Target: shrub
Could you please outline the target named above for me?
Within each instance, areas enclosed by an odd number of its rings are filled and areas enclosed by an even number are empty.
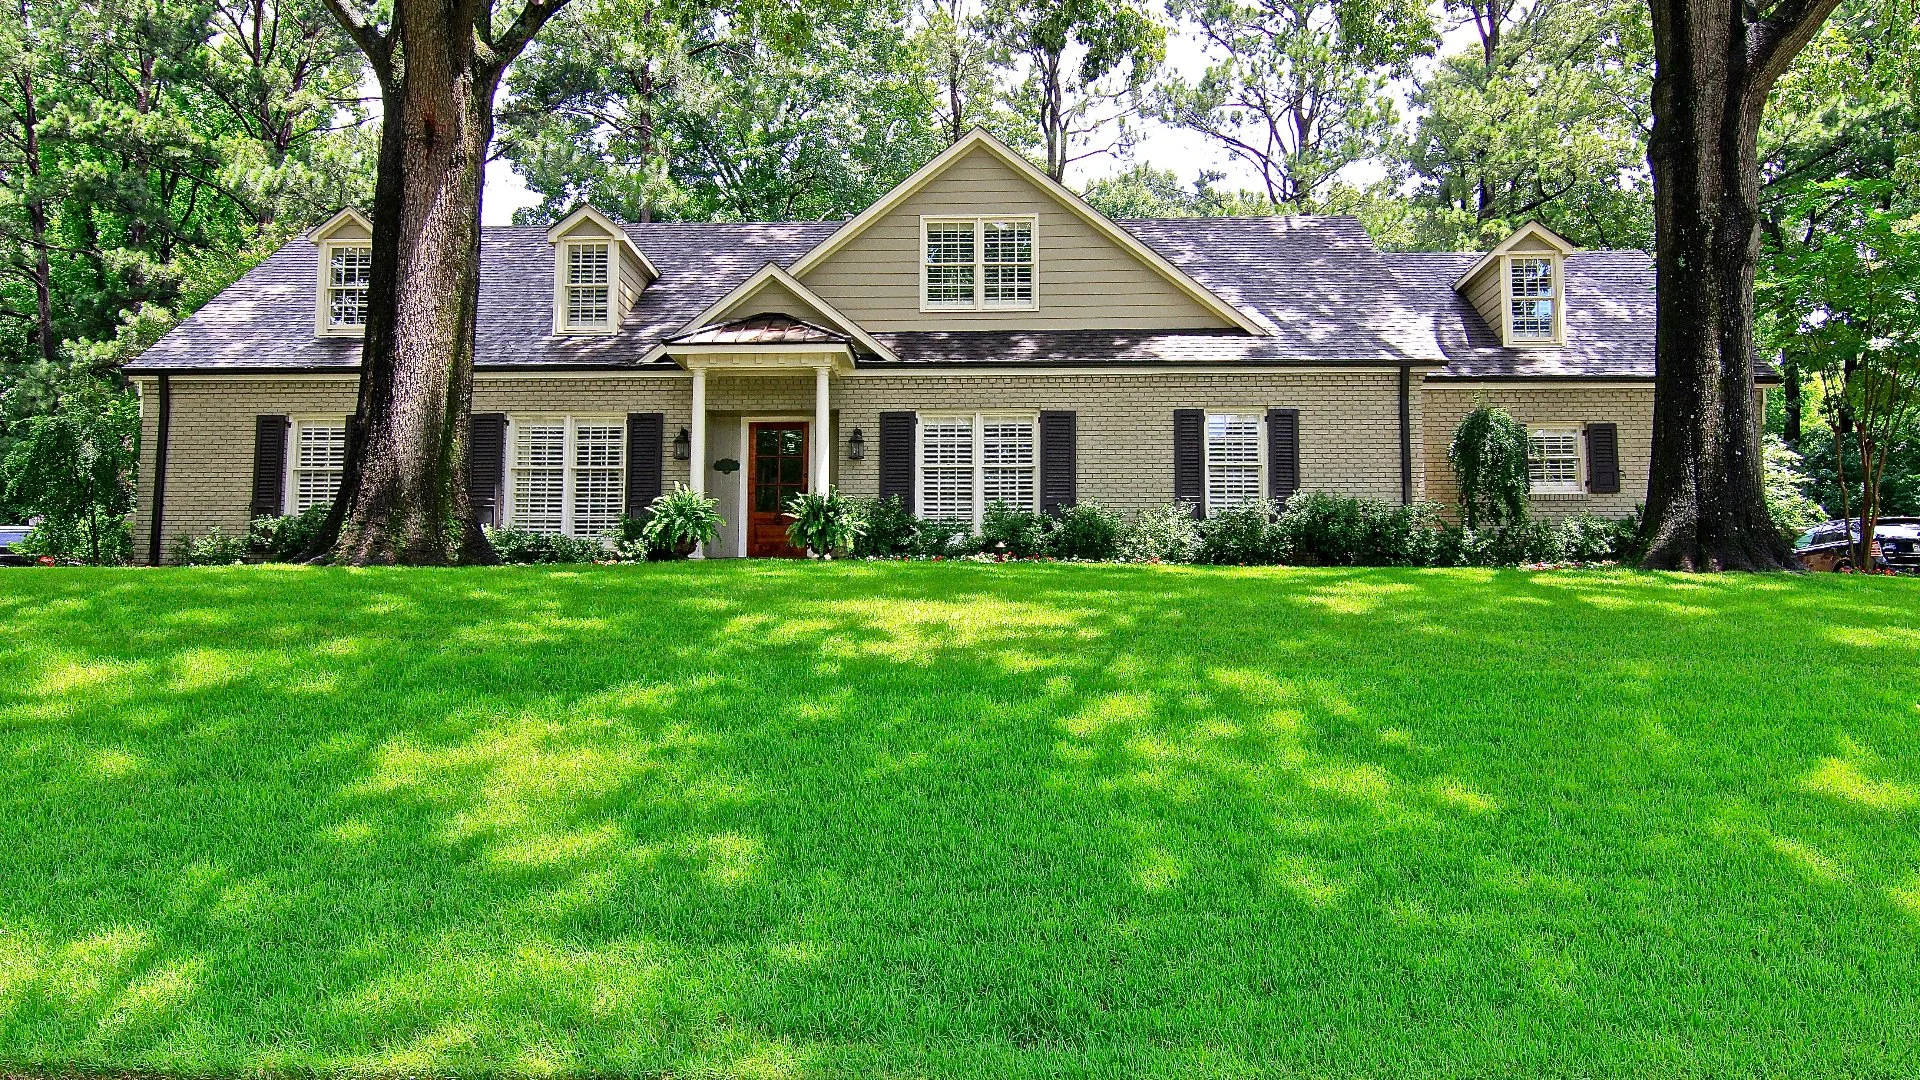
[[[297,514],[257,518],[250,524],[248,537],[251,548],[271,560],[286,561],[297,558],[305,552],[319,532],[330,510],[330,504],[319,504]]]
[[[1609,520],[1587,512],[1559,523],[1561,556],[1568,561],[1584,562],[1623,561],[1635,538],[1636,523],[1633,518]]]
[[[920,557],[951,557],[973,553],[979,550],[978,543],[974,539],[970,522],[932,519],[919,521],[908,554]]]
[[[656,497],[649,505],[647,518],[640,531],[640,539],[645,543],[651,558],[682,558],[697,545],[712,542],[725,523],[717,509],[717,500],[706,497],[683,484],[676,484],[674,490]]]
[[[242,562],[248,549],[248,538],[242,535],[228,535],[217,526],[198,537],[183,535],[175,540],[170,550],[170,561],[177,565],[192,566],[232,565]]]
[[[1125,524],[1119,514],[1092,500],[1064,508],[1055,523],[1050,545],[1052,553],[1059,558],[1098,561],[1110,560],[1118,555],[1120,537]]]
[[[131,522],[125,517],[113,516],[98,519],[92,523],[76,519],[41,519],[13,548],[17,553],[49,558],[58,564],[121,565],[132,561],[133,539]]]
[[[979,546],[983,553],[1024,558],[1043,554],[1047,548],[1050,519],[1036,511],[1015,509],[997,500],[987,506],[983,515]]]
[[[1295,495],[1275,525],[1289,561],[1310,565],[1433,566],[1439,549],[1439,515],[1434,505],[1425,503],[1405,505],[1377,500],[1345,497],[1318,492],[1306,492]]]
[[[908,553],[912,548],[918,523],[911,512],[907,511],[900,496],[890,496],[884,499],[861,500],[855,510],[866,524],[865,531],[854,541],[853,554],[862,557],[892,557]]]
[[[790,500],[785,515],[793,519],[788,528],[788,542],[824,559],[848,552],[867,528],[866,523],[859,515],[859,506],[830,486],[825,493],[803,493]]]
[[[1529,521],[1507,525],[1449,529],[1442,540],[1442,554],[1435,565],[1461,565],[1479,567],[1502,567],[1567,561],[1562,531],[1551,523]]]
[[[607,560],[611,554],[606,543],[599,539],[574,537],[561,534],[535,533],[517,529],[487,527],[485,531],[489,541],[502,562],[513,564],[567,564],[592,563]]]
[[[1447,456],[1458,481],[1462,520],[1467,527],[1518,523],[1526,521],[1529,490],[1528,458],[1529,440],[1526,428],[1503,410],[1483,405],[1468,414],[1457,428]]]
[[[1806,493],[1813,485],[1803,458],[1777,435],[1766,435],[1763,447],[1763,469],[1764,495],[1771,519],[1784,538],[1791,542],[1808,529],[1827,520],[1826,511]]]
[[[1199,541],[1194,550],[1193,562],[1226,565],[1265,565],[1282,561],[1285,552],[1281,534],[1272,523],[1278,507],[1271,501],[1249,500],[1198,523]]]
[[[1199,545],[1200,537],[1192,503],[1177,502],[1138,511],[1122,531],[1119,542],[1119,557],[1127,561],[1187,562],[1192,559]]]

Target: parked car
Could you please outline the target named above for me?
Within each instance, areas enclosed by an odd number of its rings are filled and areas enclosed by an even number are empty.
[[[1814,527],[1801,536],[1794,545],[1796,557],[1807,569],[1818,571],[1850,570],[1855,568],[1857,542],[1860,535],[1860,519],[1846,521],[1832,520]],[[1880,518],[1876,526],[1873,559],[1874,568],[1909,573],[1920,573],[1920,518],[1906,517]]]
[[[28,526],[0,526],[0,565],[27,565],[30,561],[28,557],[13,550],[13,546],[22,541],[30,530]]]

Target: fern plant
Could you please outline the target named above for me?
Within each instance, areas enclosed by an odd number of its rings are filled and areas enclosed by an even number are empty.
[[[653,558],[683,558],[699,545],[712,542],[725,523],[717,509],[718,501],[707,497],[683,484],[676,484],[674,490],[656,497],[648,506],[648,517],[638,533]]]
[[[854,501],[845,497],[835,488],[830,487],[823,493],[810,492],[798,495],[789,501],[784,515],[792,519],[788,529],[788,541],[796,547],[805,548],[816,557],[829,558],[852,549],[857,541],[866,531],[867,525]]]

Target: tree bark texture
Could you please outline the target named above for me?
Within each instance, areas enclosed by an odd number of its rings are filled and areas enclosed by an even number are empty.
[[[493,100],[506,66],[565,0],[531,0],[499,41],[491,37],[492,6],[483,0],[398,0],[390,32],[375,30],[369,9],[353,7],[350,0],[329,0],[329,6],[372,62],[381,82],[384,112],[372,223],[374,233],[357,411],[340,495],[316,545],[332,561],[358,565],[393,564],[428,565],[496,562],[468,499],[464,482],[473,375],[473,342],[479,276],[480,206],[485,162],[493,131]]]
[[[1649,160],[1654,180],[1657,302],[1655,405],[1650,490],[1640,538],[1648,568],[1695,570],[1778,570],[1791,566],[1791,553],[1769,518],[1762,483],[1759,418],[1754,401],[1753,284],[1759,245],[1758,131],[1767,93],[1839,0],[1783,0],[1758,18],[1744,0],[1651,0],[1656,60]]]

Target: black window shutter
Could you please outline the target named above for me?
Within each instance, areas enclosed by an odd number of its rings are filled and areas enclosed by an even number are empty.
[[[664,463],[664,413],[629,413],[627,424],[626,514],[638,518],[663,491]]]
[[[473,413],[470,417],[467,469],[467,485],[470,504],[477,519],[482,525],[499,526],[500,492],[504,469],[506,416],[499,413]]]
[[[1585,428],[1588,459],[1588,487],[1590,492],[1597,494],[1614,494],[1620,492],[1620,477],[1617,424],[1612,423],[1590,423]]]
[[[257,415],[256,422],[252,495],[249,513],[254,517],[278,516],[284,512],[284,491],[288,433],[291,419],[284,415]]]
[[[1204,516],[1204,438],[1205,416],[1202,409],[1175,409],[1173,413],[1174,437],[1174,500],[1191,503],[1196,517]]]
[[[1072,411],[1044,411],[1039,414],[1040,492],[1040,508],[1043,513],[1057,516],[1062,510],[1075,504],[1077,500],[1076,413]]]
[[[1298,410],[1271,408],[1266,413],[1268,464],[1268,480],[1269,496],[1283,503],[1300,489]]]
[[[883,499],[898,495],[909,514],[915,511],[915,491],[916,465],[914,458],[916,415],[913,411],[891,411],[879,413],[879,497]]]

